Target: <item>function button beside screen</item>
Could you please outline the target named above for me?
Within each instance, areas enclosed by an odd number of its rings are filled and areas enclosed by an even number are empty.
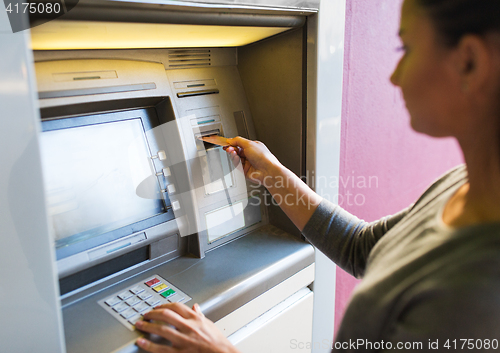
[[[164,176],[167,177],[171,176],[171,173],[170,168],[166,167],[168,168],[163,168],[162,171]]]
[[[147,292],[144,292],[138,295],[138,297],[142,300],[146,300],[152,296],[153,295]]]
[[[174,185],[175,184],[170,184],[168,185],[167,186],[167,190],[169,194],[171,194],[175,193],[176,189]]]
[[[133,296],[133,294],[129,291],[128,290],[123,292],[119,294],[118,293],[118,297],[123,300],[125,300]]]
[[[140,298],[134,296],[134,297],[131,298],[126,301],[125,303],[129,305],[129,306],[133,306],[139,303],[140,301],[141,303],[141,299],[138,299]]]
[[[143,289],[140,285],[136,286],[130,289],[130,292],[134,293],[132,294],[137,294],[142,292],[144,291],[144,287]]]
[[[154,287],[151,288],[158,293],[163,291],[169,287],[166,284],[162,283]]]
[[[123,311],[128,309],[129,307],[129,306],[122,302],[122,303],[117,305],[113,307],[113,310],[117,312],[118,313],[122,312]]]
[[[172,207],[174,211],[176,211],[180,209],[180,203],[177,201],[173,201],[172,203]]]
[[[127,310],[122,312],[121,315],[122,317],[126,319],[130,318],[135,315],[137,314],[137,312],[131,308],[130,308]]]
[[[176,293],[173,289],[170,289],[166,291],[162,293],[161,292],[161,297],[162,295],[165,299],[166,298]]]
[[[151,306],[153,307],[159,304],[160,302],[160,300],[156,298],[152,298],[148,300],[147,299],[146,303]]]
[[[151,287],[152,287],[156,284],[160,282],[160,280],[156,278],[154,278],[144,283],[148,286]]]
[[[116,297],[113,297],[105,301],[106,304],[111,307],[121,302],[121,299],[115,296]]]
[[[158,159],[161,161],[166,159],[167,157],[165,151],[161,150],[159,150],[157,156],[158,154]]]

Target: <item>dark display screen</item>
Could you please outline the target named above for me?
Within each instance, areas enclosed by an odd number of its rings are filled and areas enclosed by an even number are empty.
[[[47,131],[41,134],[41,150],[50,225],[54,236],[56,250],[78,243],[84,242],[121,228],[166,212],[165,203],[161,197],[145,198],[137,195],[137,187],[147,179],[154,181],[150,188],[154,188],[152,195],[161,195],[157,179],[150,177],[155,174],[141,119],[133,119]],[[103,240],[93,244],[103,243]],[[114,239],[108,236],[108,240]]]

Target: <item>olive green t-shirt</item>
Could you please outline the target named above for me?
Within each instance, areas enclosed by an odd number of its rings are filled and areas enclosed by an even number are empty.
[[[395,350],[399,347],[417,351],[448,351],[461,350],[464,340],[474,340],[474,348],[466,341],[467,351],[493,351],[491,344],[499,348],[500,332],[500,223],[481,224],[455,229],[449,227],[442,222],[442,211],[447,201],[467,180],[467,171],[464,165],[451,171],[434,183],[419,199],[415,204],[395,215],[370,223],[362,221],[330,202],[323,200],[303,230],[303,235],[314,245],[348,273],[363,279],[354,291],[335,340],[334,351],[372,351]]]

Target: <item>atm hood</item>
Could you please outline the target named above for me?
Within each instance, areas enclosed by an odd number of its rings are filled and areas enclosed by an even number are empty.
[[[31,29],[32,45],[33,50],[97,49],[161,48],[220,47],[234,47],[249,44],[294,28],[304,26],[307,16],[316,12],[316,8],[282,7],[260,6],[261,0],[252,0],[257,4],[252,6],[237,4],[229,4],[200,3],[180,1],[144,1],[80,0],[72,10],[55,20],[48,21],[40,15],[31,19],[33,28]],[[298,3],[314,3],[315,0],[294,2]],[[279,0],[273,2],[285,2]]]

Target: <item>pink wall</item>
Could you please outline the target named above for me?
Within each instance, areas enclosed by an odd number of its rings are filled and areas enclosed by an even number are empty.
[[[389,78],[400,56],[395,50],[400,44],[397,37],[401,0],[347,0],[342,125],[339,203],[343,197],[342,207],[368,222],[396,212],[412,203],[436,177],[463,161],[455,141],[448,139],[432,139],[412,131],[409,125],[409,118],[399,91],[390,84]],[[335,327],[338,328],[351,292],[357,281],[342,270],[337,269],[336,312]],[[371,176],[371,185],[367,182]]]

